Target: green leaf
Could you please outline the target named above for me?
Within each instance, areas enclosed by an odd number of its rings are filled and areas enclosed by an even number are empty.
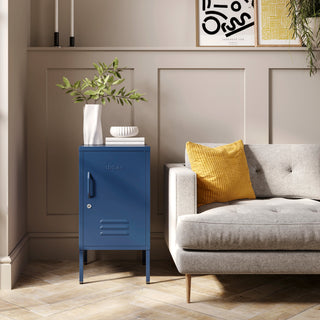
[[[126,88],[122,87],[118,92],[117,96],[118,95],[124,95],[124,89]]]
[[[107,75],[104,80],[103,83],[106,85],[107,84],[110,77],[110,75]]]
[[[88,90],[84,92],[84,95],[95,95],[98,93],[96,91],[92,90]]]
[[[113,83],[114,79],[113,75],[112,77],[111,75],[108,80],[108,83]]]
[[[78,82],[77,80],[74,84],[74,88],[77,89],[80,87],[81,81],[79,80]]]
[[[83,82],[80,89],[82,90],[80,91],[82,91],[89,86],[88,85],[84,80]]]
[[[65,89],[65,86],[61,84],[56,84],[56,86],[62,89]]]
[[[75,97],[77,98],[73,98],[73,100],[75,103],[82,102],[85,100],[81,97]]]
[[[107,95],[111,95],[111,89],[109,88],[107,88],[103,90],[106,94]]]
[[[123,82],[124,80],[125,79],[120,79],[115,81],[111,84],[114,86],[115,86]]]
[[[65,84],[65,88],[70,88],[71,86],[70,81],[67,79],[69,78],[63,77],[63,80]]]
[[[116,68],[117,70],[119,62],[117,57],[116,56],[113,62],[113,66],[115,70]]]

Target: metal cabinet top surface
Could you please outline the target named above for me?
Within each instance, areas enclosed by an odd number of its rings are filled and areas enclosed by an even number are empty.
[[[131,146],[123,145],[115,146],[95,145],[93,146],[83,145],[79,147],[79,150],[80,152],[87,151],[85,152],[96,151],[94,152],[99,151],[124,151],[139,151],[141,152],[150,151],[150,146],[146,145],[136,146]]]

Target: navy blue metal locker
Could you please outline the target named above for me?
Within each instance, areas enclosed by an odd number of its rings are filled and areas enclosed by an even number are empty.
[[[150,146],[136,146],[132,147],[122,146],[111,147],[107,146],[80,146],[79,151],[80,170],[79,183],[80,187],[79,194],[79,271],[79,281],[83,284],[83,266],[87,250],[142,250],[145,256],[146,268],[146,282],[150,283]]]

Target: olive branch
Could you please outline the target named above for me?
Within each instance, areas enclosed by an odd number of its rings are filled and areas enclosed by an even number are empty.
[[[134,101],[147,101],[143,96],[134,89],[127,92],[124,86],[119,89],[116,88],[126,80],[120,76],[124,68],[119,68],[119,62],[116,57],[110,65],[100,62],[92,64],[98,73],[91,80],[87,77],[81,80],[71,83],[67,77],[63,77],[63,84],[57,84],[58,87],[64,90],[66,94],[70,94],[74,103],[84,102],[87,104],[92,101],[96,104],[100,103],[104,105],[108,102],[114,101],[122,105],[127,104],[132,105]]]

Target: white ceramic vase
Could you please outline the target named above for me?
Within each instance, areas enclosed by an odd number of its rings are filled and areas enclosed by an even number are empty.
[[[101,120],[102,105],[100,104],[87,104],[84,106],[83,117],[83,133],[84,145],[99,145],[103,144],[103,138]]]
[[[312,45],[315,49],[317,46],[318,48],[317,43],[319,43],[320,32],[318,35],[318,32],[320,24],[320,17],[310,17],[312,18],[307,18],[307,21],[310,28],[313,34],[313,40]]]

